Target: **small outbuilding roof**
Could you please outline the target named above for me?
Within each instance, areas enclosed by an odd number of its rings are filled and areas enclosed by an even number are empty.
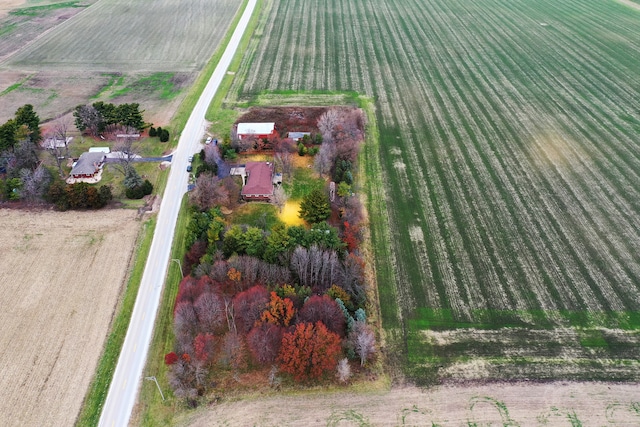
[[[108,147],[90,147],[89,150],[90,153],[100,152],[103,153],[110,153],[110,148]]]
[[[237,133],[246,135],[257,134],[271,134],[275,129],[275,122],[266,122],[264,123],[238,123],[237,128]]]
[[[311,134],[311,132],[289,132],[288,134],[288,138],[292,139],[293,141],[297,141],[308,135],[309,137]]]
[[[270,162],[248,162],[245,167],[247,174],[247,184],[242,188],[241,193],[242,196],[269,196],[273,194],[273,184],[272,180],[273,166]]]
[[[104,161],[105,154],[101,152],[92,153],[88,152],[82,154],[71,171],[71,175],[91,175],[95,173],[99,165]]]

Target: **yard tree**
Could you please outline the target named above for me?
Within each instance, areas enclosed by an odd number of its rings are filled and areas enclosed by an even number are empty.
[[[194,190],[190,192],[189,196],[191,203],[195,204],[200,210],[206,210],[216,206],[227,206],[229,203],[229,192],[223,183],[216,175],[211,172],[204,172],[198,176]]]
[[[314,224],[325,220],[330,216],[331,210],[329,200],[322,189],[316,188],[304,197],[300,205],[299,216],[309,223]]]
[[[99,133],[99,129],[103,128],[103,120],[99,111],[92,105],[78,105],[75,109],[73,114],[75,118],[75,125],[78,130],[82,132],[87,131],[93,136],[97,137]]]
[[[52,179],[51,172],[41,164],[35,170],[27,169],[22,169],[20,172],[20,176],[22,183],[21,198],[29,202],[33,202],[40,201],[44,196]]]
[[[279,212],[281,212],[287,201],[287,196],[285,190],[281,187],[283,186],[276,186],[273,191],[273,195],[271,196],[270,201],[273,204],[278,207]]]
[[[341,351],[339,335],[329,331],[321,321],[314,324],[308,323],[299,323],[293,331],[284,334],[278,359],[281,370],[292,375],[296,381],[306,381],[312,379],[317,379],[327,372],[332,372],[336,368],[338,355]]]
[[[18,141],[17,134],[17,125],[15,119],[11,119],[0,126],[0,152],[8,150],[13,148]]]
[[[28,129],[28,136],[31,142],[37,143],[41,140],[40,121],[39,117],[34,110],[32,104],[26,104],[18,109],[15,114],[15,121],[18,126],[25,125]]]

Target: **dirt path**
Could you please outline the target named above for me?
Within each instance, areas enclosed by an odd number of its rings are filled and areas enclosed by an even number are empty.
[[[0,426],[70,426],[74,423],[95,370],[126,275],[139,224],[135,219],[136,211],[106,210],[94,212],[38,212],[0,209],[0,317]]]
[[[489,426],[565,426],[569,427],[584,426],[640,426],[640,386],[624,384],[580,383],[525,384],[500,384],[469,386],[441,386],[425,392],[416,388],[394,388],[390,392],[370,394],[319,394],[290,397],[265,397],[248,400],[222,403],[203,410],[182,421],[180,425],[193,427],[230,426],[438,426],[446,427]]]

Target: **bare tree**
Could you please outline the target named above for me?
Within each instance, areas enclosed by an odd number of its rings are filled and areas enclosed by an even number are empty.
[[[321,177],[326,174],[329,174],[333,165],[335,161],[336,151],[335,144],[331,142],[323,142],[319,150],[314,159],[314,166],[315,170],[319,173]]]
[[[34,202],[40,200],[44,195],[51,180],[51,173],[41,163],[35,170],[25,169],[20,169],[20,175],[23,185],[20,191],[22,198],[30,202]]]
[[[355,352],[360,357],[361,365],[362,367],[376,351],[375,344],[375,336],[371,326],[362,321],[355,321],[349,336],[349,340]]]
[[[123,127],[121,135],[132,135],[130,136],[118,136],[113,148],[113,150],[116,154],[117,162],[112,164],[113,167],[124,176],[126,176],[128,170],[132,168],[132,164],[135,158],[139,157],[140,151],[140,144],[137,136],[137,129],[130,127]]]
[[[318,121],[318,127],[323,137],[323,142],[331,143],[334,139],[334,130],[340,121],[340,112],[336,108],[331,108],[321,115]]]
[[[70,116],[66,115],[59,115],[55,120],[53,124],[53,128],[52,133],[55,141],[53,142],[61,141],[64,146],[65,153],[65,157],[68,157],[68,147],[69,143],[68,138],[68,132],[70,128],[72,121]]]
[[[62,179],[64,177],[64,173],[62,167],[62,163],[65,158],[65,147],[58,144],[57,141],[56,131],[54,129],[53,132],[45,134],[45,138],[44,147],[51,155],[55,161],[58,168],[59,175]]]
[[[336,378],[337,377],[339,382],[344,383],[346,383],[350,378],[352,373],[351,372],[351,368],[348,362],[347,358],[342,358],[339,362],[337,366]]]
[[[293,271],[297,275],[301,285],[312,287],[317,291],[323,291],[329,288],[332,284],[341,283],[343,280],[344,272],[338,257],[334,250],[325,250],[315,245],[308,249],[300,246],[294,250],[291,260],[291,267]]]
[[[204,172],[198,177],[195,189],[190,194],[190,202],[198,206],[201,210],[205,210],[217,205],[227,206],[229,203],[229,191],[215,175],[210,172]]]
[[[282,212],[282,210],[287,201],[287,196],[282,186],[276,186],[274,189],[273,194],[270,199],[271,203],[278,207],[279,211]]]
[[[217,294],[210,292],[205,292],[199,296],[194,305],[194,308],[197,315],[200,328],[203,332],[212,333],[218,331],[225,321],[225,308],[223,299]]]
[[[283,175],[290,176],[292,171],[293,165],[293,155],[288,151],[277,151],[274,156],[274,162],[277,168],[282,171]]]

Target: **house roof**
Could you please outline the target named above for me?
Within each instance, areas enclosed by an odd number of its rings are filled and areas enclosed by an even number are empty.
[[[273,184],[272,180],[273,166],[270,162],[248,162],[245,167],[247,174],[247,182],[241,191],[241,195],[245,196],[256,195],[269,195],[273,194]]]
[[[275,129],[275,122],[266,122],[264,123],[238,123],[237,128],[237,133],[240,134],[250,135],[253,134],[271,134]]]
[[[105,154],[101,152],[97,152],[91,153],[87,152],[82,154],[76,163],[71,172],[72,175],[90,175],[95,173],[98,165],[104,161]]]
[[[110,153],[110,148],[108,147],[90,147],[89,150],[90,153],[98,152],[107,153],[107,154]]]

